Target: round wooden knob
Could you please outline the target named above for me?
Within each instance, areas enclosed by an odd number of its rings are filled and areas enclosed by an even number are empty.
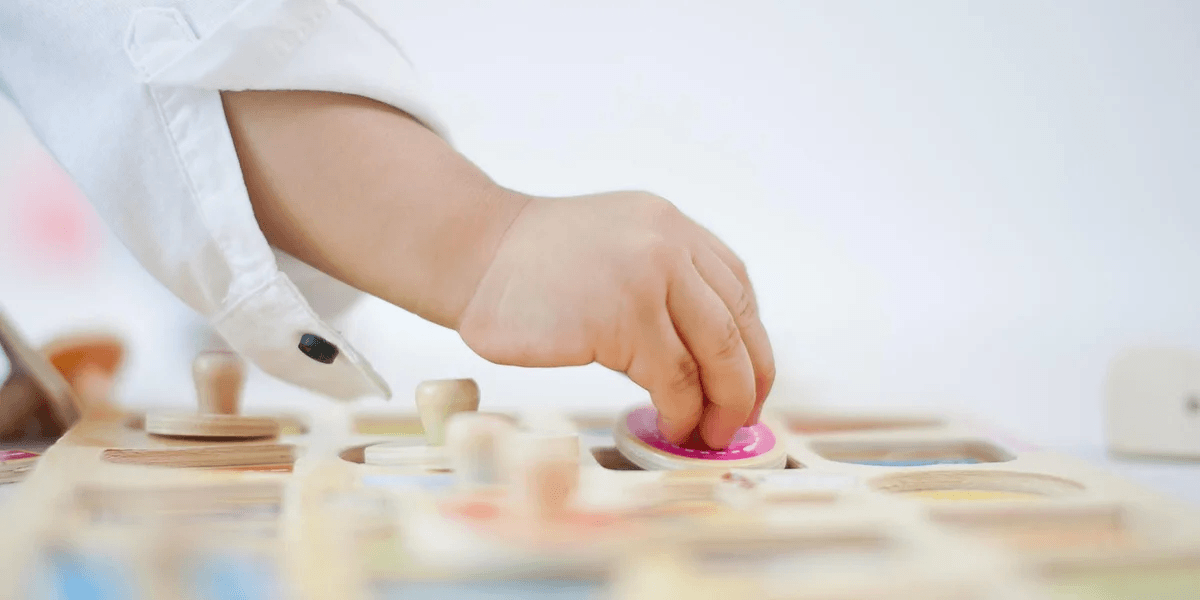
[[[193,364],[193,374],[197,392],[199,411],[206,414],[236,415],[239,411],[242,392],[245,380],[245,367],[239,356],[235,353],[222,351],[213,351],[199,354]]]
[[[74,391],[81,404],[82,411],[87,418],[115,418],[120,412],[110,395],[116,376],[123,363],[125,352],[124,342],[117,336],[100,333],[70,335],[58,338],[44,346],[42,352],[53,366],[59,371]]]
[[[478,384],[472,379],[427,380],[418,385],[415,399],[428,445],[441,446],[445,441],[445,427],[447,419],[453,414],[461,412],[478,411],[480,396]]]

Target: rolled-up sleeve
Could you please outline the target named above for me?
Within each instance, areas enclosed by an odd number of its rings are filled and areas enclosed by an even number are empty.
[[[349,305],[358,292],[270,247],[254,216],[220,98],[221,90],[313,90],[356,94],[395,106],[444,136],[445,132],[426,100],[414,70],[389,30],[354,0],[181,0],[162,7],[151,1],[6,0],[0,4],[0,87],[19,108],[42,143],[67,171],[122,242],[154,277],[200,314],[208,318],[229,345],[275,377],[339,399],[391,395],[386,384],[366,360],[316,309],[334,311]],[[305,335],[324,339],[337,351],[332,361],[299,348]]]

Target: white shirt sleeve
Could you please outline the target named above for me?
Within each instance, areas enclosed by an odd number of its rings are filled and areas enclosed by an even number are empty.
[[[164,8],[152,0],[81,2],[77,0],[5,0],[0,3],[0,88],[23,113],[35,134],[78,184],[117,236],[152,275],[211,323],[231,346],[273,376],[338,399],[391,395],[385,382],[353,347],[314,310],[314,296],[327,303],[332,312],[349,305],[357,292],[269,246],[254,217],[220,99],[220,90],[302,89],[357,94],[398,107],[445,136],[419,88],[413,68],[392,36],[354,0],[177,0]],[[326,365],[298,348],[305,334],[317,335],[337,348],[336,358]]]

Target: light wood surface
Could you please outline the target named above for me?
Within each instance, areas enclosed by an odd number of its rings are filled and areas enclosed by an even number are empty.
[[[1200,558],[1200,517],[1190,505],[1165,497],[1080,460],[995,439],[956,418],[895,420],[883,414],[860,428],[844,426],[862,416],[813,415],[799,409],[765,410],[763,418],[778,435],[789,469],[705,464],[647,470],[616,461],[619,427],[606,437],[605,423],[619,423],[619,415],[524,414],[514,418],[460,410],[445,419],[445,446],[428,445],[423,436],[357,427],[366,412],[330,402],[300,416],[308,428],[283,442],[243,440],[216,441],[151,435],[133,414],[82,420],[50,449],[0,514],[0,600],[23,598],[18,584],[35,572],[36,558],[57,547],[102,549],[136,567],[127,572],[143,588],[167,594],[188,586],[178,569],[205,556],[223,556],[237,564],[265,561],[295,598],[376,598],[390,585],[424,597],[460,597],[471,587],[519,597],[558,588],[601,586],[615,600],[668,598],[915,599],[1056,600],[1057,572],[1129,562],[1170,563]],[[398,407],[389,413],[392,423],[419,417]],[[393,462],[370,459],[389,447],[401,457]],[[1154,583],[1141,583],[1142,598],[1154,597]],[[839,417],[837,427],[812,426]]]

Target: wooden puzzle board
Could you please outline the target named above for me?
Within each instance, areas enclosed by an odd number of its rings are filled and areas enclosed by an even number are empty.
[[[785,469],[640,471],[616,451],[612,433],[616,413],[510,415],[527,428],[570,428],[579,435],[581,474],[569,515],[549,521],[524,516],[513,508],[511,488],[462,491],[446,465],[381,466],[362,464],[365,446],[386,442],[424,444],[416,412],[364,412],[333,403],[305,414],[279,415],[283,432],[277,439],[231,442],[162,439],[145,434],[140,411],[80,423],[46,452],[34,471],[8,501],[1,523],[0,583],[5,598],[292,598],[387,599],[439,597],[596,598],[981,599],[1027,599],[1200,598],[1200,512],[1077,460],[998,439],[963,422],[934,416],[851,415],[800,411],[775,400],[769,413],[789,454]],[[146,466],[135,463],[202,446],[211,447],[202,466]]]

